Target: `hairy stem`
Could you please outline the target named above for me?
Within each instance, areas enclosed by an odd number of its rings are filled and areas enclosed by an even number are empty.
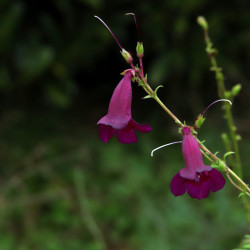
[[[142,87],[143,87],[146,92],[162,107],[164,111],[166,111],[169,116],[179,125],[182,127],[184,126],[180,120],[172,113],[160,99],[157,95],[155,91],[152,90],[152,89],[146,80],[142,72],[140,71],[136,72],[138,73],[139,80],[141,79],[143,83]]]
[[[216,164],[217,163],[220,161],[221,163],[222,161],[225,168],[226,173],[227,172],[236,179],[238,183],[242,186],[243,186],[243,190],[242,188],[237,188],[248,196],[250,196],[250,189],[246,183],[233,171],[227,166],[225,162],[224,162],[219,158],[215,155],[209,150],[198,140],[197,140],[200,145],[201,149],[203,150],[203,154],[207,159]],[[207,155],[208,153],[210,156],[210,157]],[[235,186],[233,182],[231,183]],[[230,177],[229,180],[231,181]]]
[[[206,21],[203,17],[199,17],[198,22],[201,26],[203,28],[205,44],[206,44],[206,51],[210,60],[211,66],[211,70],[214,71],[217,84],[218,92],[218,96],[221,98],[226,98],[226,89],[224,81],[224,76],[222,72],[222,69],[218,66],[217,61],[215,56],[217,52],[217,51],[213,46],[212,42],[209,36],[208,30],[208,26]],[[235,152],[234,157],[233,155],[234,160],[232,163],[235,170],[240,177],[242,177],[242,168],[241,164],[239,148],[236,131],[236,127],[234,121],[232,113],[232,108],[230,105],[226,104],[224,105],[225,109],[225,117],[227,121],[230,134],[232,142],[233,150]],[[200,23],[199,20],[202,20],[203,23]]]

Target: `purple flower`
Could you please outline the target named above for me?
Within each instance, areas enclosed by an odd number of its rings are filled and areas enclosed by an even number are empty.
[[[185,126],[182,130],[183,134],[184,134],[182,146],[182,150],[185,163],[185,167],[178,172],[173,178],[170,184],[171,192],[176,196],[182,195],[187,191],[189,195],[193,198],[202,199],[208,197],[210,191],[215,192],[223,188],[225,184],[225,180],[221,173],[215,169],[203,163],[202,155],[200,149],[199,145],[197,141],[191,134],[190,127]]]
[[[117,138],[119,142],[124,143],[133,143],[137,142],[137,137],[135,131],[136,129],[140,132],[145,133],[150,131],[153,129],[147,124],[141,125],[135,122],[132,118],[131,112],[132,92],[131,84],[132,72],[131,70],[127,70],[123,78],[119,83],[115,89],[111,98],[107,115],[106,115],[98,121],[97,125],[99,125],[99,133],[100,137],[103,142],[107,143],[109,139],[111,139],[117,131]]]

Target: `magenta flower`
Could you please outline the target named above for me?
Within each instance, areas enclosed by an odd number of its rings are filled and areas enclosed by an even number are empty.
[[[115,89],[111,98],[107,115],[102,118],[98,121],[97,125],[99,125],[99,133],[100,137],[103,142],[107,143],[109,139],[111,139],[117,131],[117,138],[119,142],[124,143],[133,143],[137,142],[137,137],[135,131],[136,129],[140,132],[145,133],[150,131],[153,129],[147,124],[141,125],[135,122],[132,118],[131,113],[132,91],[131,82],[132,74],[132,70],[126,70],[123,79],[119,83]]]
[[[223,188],[225,184],[225,180],[221,173],[215,169],[203,163],[202,155],[200,149],[199,145],[197,141],[191,134],[190,127],[185,126],[182,130],[184,135],[182,145],[182,150],[185,163],[185,167],[178,172],[173,178],[170,184],[171,192],[176,196],[182,195],[187,191],[189,195],[193,198],[202,199],[208,197],[210,191],[215,192]]]

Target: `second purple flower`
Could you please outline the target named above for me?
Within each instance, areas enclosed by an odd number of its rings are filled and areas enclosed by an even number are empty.
[[[221,173],[217,170],[208,165],[205,165],[203,162],[202,156],[199,145],[196,139],[191,135],[190,127],[186,126],[181,129],[184,135],[182,145],[182,150],[185,163],[185,167],[180,170],[173,178],[170,184],[171,192],[176,196],[182,195],[187,191],[189,195],[193,198],[202,199],[208,197],[210,191],[215,192],[223,188],[225,184],[225,180]]]

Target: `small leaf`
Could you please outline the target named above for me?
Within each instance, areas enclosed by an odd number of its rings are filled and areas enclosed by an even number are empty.
[[[236,153],[232,151],[225,153],[224,156],[224,162],[226,159],[226,157],[230,155]]]
[[[141,79],[138,84],[140,86],[144,86],[144,83]]]
[[[157,92],[160,87],[163,87],[163,85],[159,85],[155,90],[156,91],[154,91],[156,96],[157,96]]]
[[[149,95],[148,95],[145,96],[141,99],[148,99],[153,97]]]
[[[242,192],[238,195],[238,199],[239,198],[245,195],[246,194]]]

